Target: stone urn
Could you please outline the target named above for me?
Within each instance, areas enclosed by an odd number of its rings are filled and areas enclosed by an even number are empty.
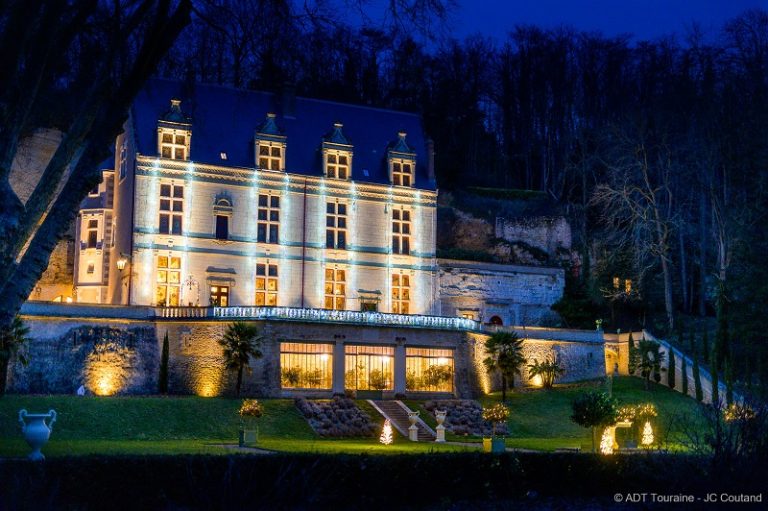
[[[436,432],[436,442],[445,442],[445,427],[443,424],[447,414],[447,411],[443,410],[438,410],[434,413],[437,421]]]
[[[55,423],[57,415],[55,411],[50,409],[48,413],[40,414],[29,414],[26,409],[19,410],[19,420],[22,432],[27,443],[33,450],[28,456],[30,460],[37,461],[46,459],[41,452],[41,448],[46,444],[50,437],[52,426]],[[47,424],[46,419],[50,419]]]
[[[408,417],[410,422],[409,431],[409,440],[414,441],[418,441],[418,428],[416,425],[420,412],[418,411],[408,411]]]

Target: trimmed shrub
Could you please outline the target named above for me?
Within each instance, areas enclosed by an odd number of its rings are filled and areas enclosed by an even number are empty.
[[[367,414],[358,408],[353,400],[343,396],[336,396],[330,400],[308,400],[304,398],[295,398],[295,404],[300,413],[305,417],[312,428],[317,434],[323,437],[371,437],[375,435],[378,428]]]

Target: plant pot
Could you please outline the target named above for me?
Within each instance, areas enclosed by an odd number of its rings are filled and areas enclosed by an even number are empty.
[[[502,453],[506,451],[505,438],[493,438],[491,442],[492,446],[491,448],[491,452],[496,453]]]
[[[248,445],[258,443],[258,428],[252,429],[243,429],[241,428],[238,432],[239,439],[238,442],[239,447],[243,447]]]
[[[488,453],[490,453],[492,448],[492,439],[488,437],[484,437],[482,440],[483,450],[483,452]]]

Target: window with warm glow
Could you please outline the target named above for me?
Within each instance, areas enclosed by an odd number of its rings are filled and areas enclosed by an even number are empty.
[[[210,287],[210,300],[211,306],[225,307],[229,306],[229,286],[222,286],[214,285]]]
[[[359,345],[346,345],[345,350],[345,388],[359,390],[394,390],[394,347]]]
[[[259,141],[257,146],[258,156],[258,165],[260,169],[278,171],[284,169],[283,156],[284,158],[284,148],[282,144],[266,141]]]
[[[329,268],[325,270],[325,293],[324,308],[331,310],[345,310],[346,280],[345,281],[346,273],[344,269],[333,269]]]
[[[281,387],[287,389],[332,389],[333,346],[329,344],[282,342],[280,346]]]
[[[189,133],[185,131],[179,130],[165,129],[160,131],[160,155],[164,158],[179,160],[187,160],[188,156],[187,152],[189,139]]]
[[[159,256],[157,262],[157,272],[155,302],[158,306],[179,306],[179,301],[181,278],[181,274],[180,270],[181,262],[180,257],[168,256]]]
[[[453,392],[454,361],[453,351],[452,349],[406,348],[406,389],[410,391]]]
[[[255,302],[256,306],[277,306],[278,284],[278,265],[270,263],[259,263],[256,267],[256,293]]]
[[[624,284],[625,293],[629,294],[632,290],[632,281],[629,279],[625,279]]]
[[[391,289],[392,297],[392,312],[396,314],[410,314],[410,276],[406,274],[392,274],[392,281]]]
[[[275,195],[259,194],[258,200],[257,242],[279,244],[280,201],[280,197]]]
[[[414,178],[413,180],[414,165],[413,161],[404,159],[391,159],[390,163],[391,165],[392,184],[396,186],[404,186],[409,187],[413,186]]]
[[[349,153],[342,151],[328,151],[326,154],[326,175],[328,178],[341,179],[345,180],[350,178],[351,156]]]
[[[328,202],[326,214],[326,247],[334,249],[346,249],[347,205],[343,203]]]
[[[404,210],[393,209],[392,214],[392,252],[396,254],[410,254],[411,217],[410,211]]]
[[[86,248],[97,248],[98,240],[98,220],[92,219],[88,220],[87,229],[87,241]]]
[[[181,235],[184,203],[184,189],[182,185],[174,184],[161,184],[160,189],[160,200],[159,233],[166,234]]]

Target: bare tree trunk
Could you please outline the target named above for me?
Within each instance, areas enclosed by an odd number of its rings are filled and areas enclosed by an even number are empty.
[[[699,276],[698,314],[703,318],[706,314],[706,302],[707,286],[706,282],[707,268],[707,251],[708,247],[707,224],[707,201],[705,193],[702,191],[700,194],[699,209],[700,216],[699,220],[700,228],[700,233]]]
[[[688,290],[688,280],[685,245],[685,241],[682,228],[678,228],[678,238],[680,253],[680,272],[681,280],[682,302],[682,308],[686,313],[690,312],[690,304]]]

